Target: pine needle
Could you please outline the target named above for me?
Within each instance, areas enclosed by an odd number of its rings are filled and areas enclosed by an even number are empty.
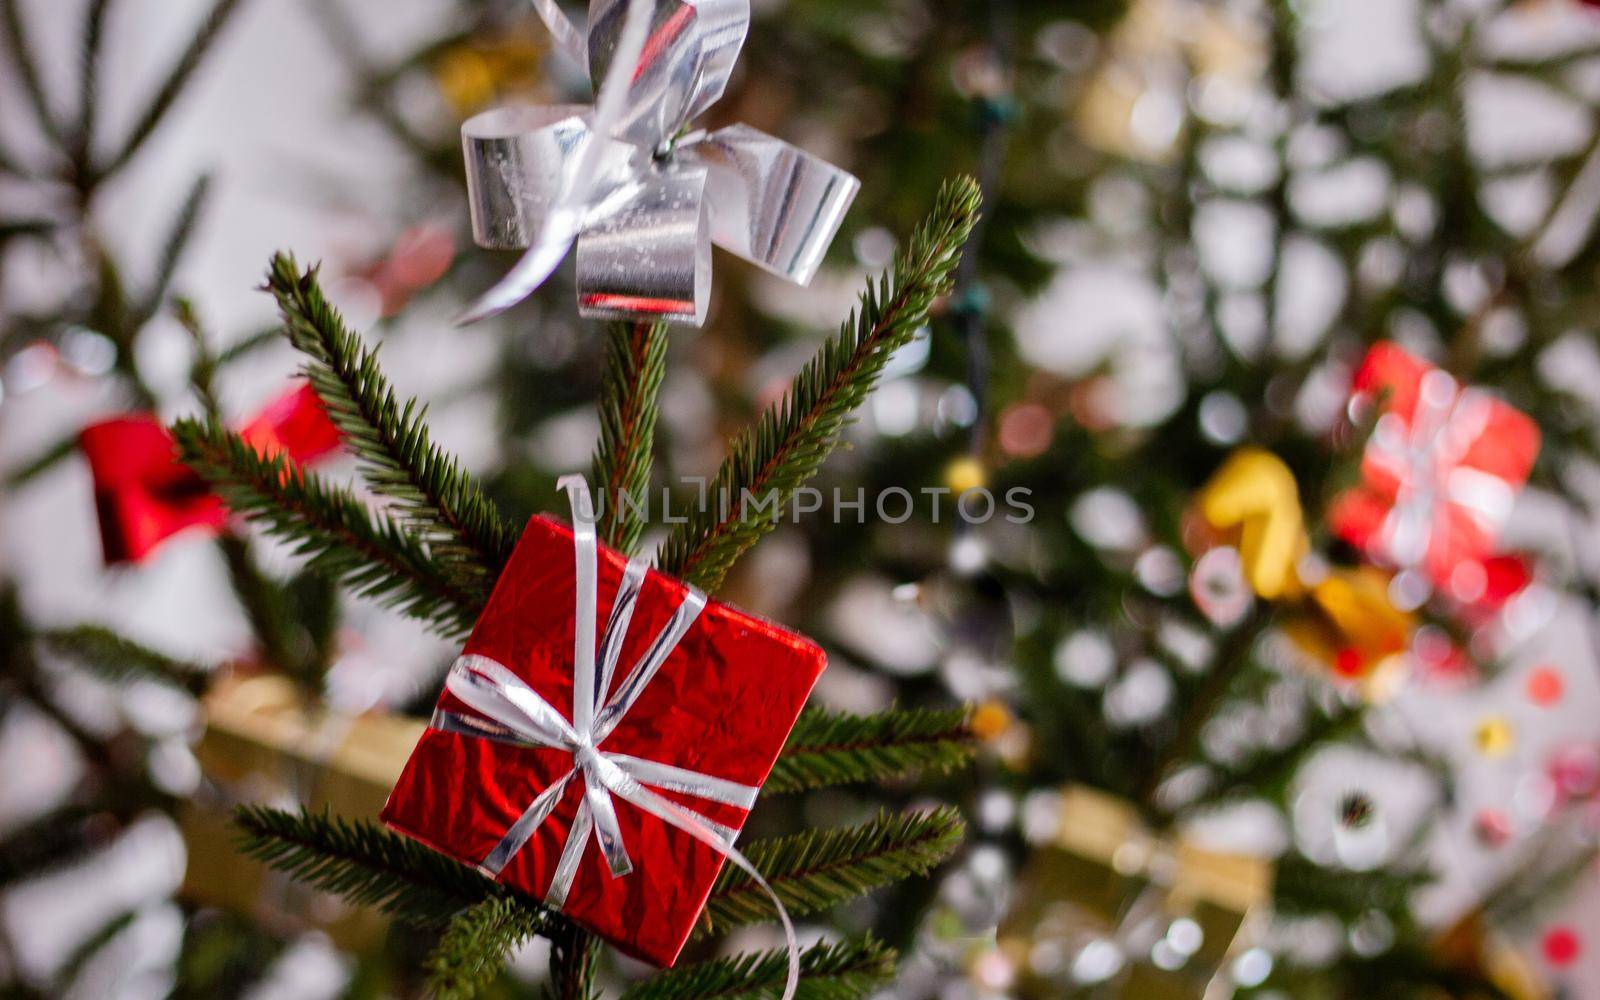
[[[632,556],[645,525],[638,509],[645,504],[650,481],[659,392],[664,377],[668,339],[666,323],[612,324],[607,347],[607,364],[599,407],[600,437],[590,477],[602,503],[598,528],[601,538],[616,549]]]
[[[938,710],[892,710],[865,716],[808,708],[800,717],[763,789],[763,794],[785,794],[841,784],[890,781],[925,774],[946,774],[968,763],[977,751],[965,708]]]
[[[139,678],[151,679],[195,693],[202,691],[214,672],[212,668],[179,660],[135,642],[106,627],[93,624],[82,624],[68,628],[41,631],[37,637],[51,652],[74,661],[107,681],[123,683]]]
[[[162,246],[155,274],[148,289],[134,308],[135,322],[141,324],[154,316],[160,308],[171,285],[177,266],[196,231],[211,188],[210,174],[203,174],[194,181],[184,200]]]
[[[926,812],[885,812],[862,825],[827,831],[810,830],[789,836],[757,841],[745,848],[745,854],[763,875],[793,917],[821,911],[880,887],[928,872],[954,852],[964,837],[965,825],[956,809],[945,807]],[[742,871],[729,865],[719,876],[696,932],[704,934],[722,932],[729,927],[777,919],[769,896]]]
[[[274,868],[358,905],[376,907],[405,922],[425,927],[447,924],[465,910],[494,899],[514,913],[505,917],[508,924],[532,933],[541,930],[551,917],[546,909],[440,853],[369,822],[347,820],[322,812],[287,812],[263,806],[242,806],[234,812],[244,853]]]
[[[463,910],[450,920],[438,943],[425,961],[429,995],[436,1000],[468,1000],[481,994],[500,973],[511,950],[546,927],[544,913],[532,915],[525,905],[509,897],[494,897]]]
[[[627,990],[621,1000],[776,1000],[781,997],[788,967],[788,954],[782,949],[720,958],[671,970]],[[801,980],[797,992],[798,1000],[856,1000],[885,985],[893,975],[896,953],[869,936],[861,940],[819,944],[801,953]]]
[[[60,145],[63,140],[63,130],[52,108],[33,55],[36,49],[21,16],[18,0],[0,0],[0,23],[4,30],[0,34],[4,40],[10,60],[17,73],[33,113],[45,135]]]
[[[269,533],[293,544],[297,554],[308,557],[310,566],[359,595],[374,598],[424,621],[445,637],[459,636],[471,628],[480,601],[477,593],[464,591],[443,574],[424,541],[409,534],[387,515],[371,510],[346,489],[325,484],[318,476],[291,466],[282,455],[267,459],[213,418],[205,421],[181,420],[172,428],[183,460],[216,490],[235,512],[262,524]]]
[[[474,592],[474,611],[482,606],[515,541],[515,531],[505,524],[474,478],[463,472],[457,459],[432,444],[426,422],[426,409],[413,398],[400,405],[372,350],[368,350],[323,296],[316,269],[301,271],[292,256],[279,253],[270,265],[265,289],[276,297],[290,343],[309,358],[304,370],[351,451],[359,458],[363,477],[374,491],[396,501],[395,514],[419,530],[444,573],[463,591]]]
[[[95,179],[111,176],[127,164],[156,131],[184,91],[186,86],[241,5],[241,0],[216,0],[182,54],[140,115],[120,149],[106,164],[95,171]]]
[[[99,105],[99,72],[104,40],[104,28],[112,0],[90,0],[85,15],[81,49],[81,87],[79,95],[79,113],[74,136],[74,157],[81,163],[88,163]]]
[[[919,227],[892,267],[862,294],[859,308],[797,377],[786,396],[732,444],[729,455],[712,482],[710,496],[729,500],[694,513],[664,543],[657,557],[661,570],[711,592],[718,588],[736,559],[777,523],[773,517],[744,515],[745,496],[762,507],[773,501],[781,510],[796,489],[812,477],[835,445],[849,417],[874,386],[886,363],[926,322],[934,301],[948,290],[964,244],[978,218],[979,193],[974,180],[965,177],[943,185],[931,216]]]

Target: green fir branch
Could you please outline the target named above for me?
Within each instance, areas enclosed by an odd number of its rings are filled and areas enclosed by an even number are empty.
[[[129,928],[140,915],[138,908],[123,911],[103,924],[86,938],[81,939],[71,950],[54,972],[54,980],[63,987],[73,984],[89,964],[109,944]],[[64,994],[75,992],[63,989]]]
[[[94,807],[78,802],[72,802],[27,820],[0,835],[0,890],[49,871],[67,867],[86,850],[98,843],[86,832],[97,821],[103,822],[106,814],[97,802]]]
[[[448,857],[369,821],[344,820],[325,811],[292,813],[263,806],[242,806],[235,811],[234,822],[240,828],[243,853],[295,878],[358,905],[378,908],[406,923],[421,926],[445,926],[461,912],[491,900],[501,900],[518,913],[510,922],[536,933],[549,921],[549,911]]]
[[[282,333],[281,327],[275,325],[254,332],[218,351],[215,359],[217,367],[225,368],[232,363],[252,355],[261,350],[279,343]]]
[[[75,430],[70,434],[59,439],[5,474],[3,482],[7,489],[17,489],[50,471],[63,461],[74,455],[77,451],[79,435]]]
[[[286,588],[263,571],[246,539],[231,531],[224,531],[218,541],[233,591],[249,624],[260,658],[273,669],[292,678],[312,697],[321,696],[324,671],[307,631],[302,625]]]
[[[82,65],[81,69],[78,117],[73,138],[75,159],[80,164],[90,163],[91,149],[99,106],[99,72],[104,40],[104,28],[112,0],[90,0],[85,15],[81,49]]]
[[[142,324],[158,311],[169,289],[178,264],[193,237],[209,194],[212,182],[209,174],[202,174],[192,184],[162,246],[153,280],[141,300],[134,308],[135,322]]]
[[[963,247],[978,218],[980,194],[973,179],[962,178],[942,186],[930,217],[916,230],[907,248],[897,255],[893,268],[862,294],[859,308],[796,378],[788,394],[736,440],[712,484],[710,496],[728,499],[695,513],[668,538],[658,554],[658,566],[667,573],[711,592],[718,588],[736,559],[776,524],[776,516],[747,516],[745,497],[762,506],[775,502],[774,515],[816,471],[833,448],[852,411],[864,400],[894,352],[907,343],[926,322],[934,301],[948,290]]]
[[[1274,906],[1277,912],[1288,917],[1333,913],[1350,920],[1364,912],[1401,912],[1410,896],[1433,880],[1426,872],[1401,870],[1393,867],[1365,872],[1341,870],[1335,875],[1328,869],[1293,851],[1280,859],[1274,871]]]
[[[608,337],[607,362],[599,408],[600,436],[590,476],[602,502],[598,527],[601,539],[629,556],[636,551],[644,523],[635,504],[643,506],[649,486],[659,393],[665,372],[668,339],[666,323],[613,324]]]
[[[782,994],[788,970],[788,952],[781,949],[720,958],[671,970],[627,990],[621,1000],[777,1000]],[[884,986],[893,976],[896,956],[893,950],[869,937],[860,940],[820,944],[805,950],[801,956],[799,985],[796,996],[802,1000],[857,1000]]]
[[[277,300],[289,341],[309,358],[305,371],[352,452],[361,460],[363,476],[375,491],[396,501],[396,514],[421,530],[435,559],[457,588],[472,595],[473,610],[480,609],[515,543],[515,532],[505,524],[474,478],[462,471],[457,459],[432,444],[426,422],[426,409],[413,398],[401,405],[378,364],[376,352],[368,350],[324,297],[315,268],[302,271],[291,256],[280,253],[273,258],[265,287]]]
[[[468,1000],[481,994],[498,976],[512,949],[547,927],[545,913],[532,911],[524,904],[505,895],[484,900],[460,911],[448,923],[437,944],[424,963],[429,995],[436,1000]]]
[[[327,485],[317,476],[292,466],[283,456],[265,457],[213,418],[203,421],[182,419],[172,428],[183,460],[218,491],[233,510],[263,525],[270,534],[294,544],[296,553],[309,558],[309,566],[361,596],[373,598],[429,623],[439,633],[451,638],[470,630],[479,602],[477,593],[465,591],[443,572],[424,541],[412,535],[387,515],[370,509],[345,488]]]
[[[763,788],[763,794],[783,794],[842,784],[885,781],[925,774],[944,775],[968,763],[976,753],[976,742],[969,728],[969,711],[965,708],[938,710],[892,710],[865,716],[808,707],[801,716],[786,743],[784,750]]]
[[[46,218],[21,218],[0,220],[0,249],[13,240],[43,236],[53,233],[62,226],[59,222]],[[3,154],[0,154],[0,170],[4,170],[7,166],[3,161]]]
[[[224,29],[240,8],[242,0],[216,0],[182,54],[135,123],[119,150],[106,164],[94,171],[97,179],[113,175],[133,158],[157,130],[184,90],[190,79],[210,52]]]
[[[26,179],[32,176],[32,171],[25,167],[15,153],[0,141],[0,174],[9,174],[16,178]]]
[[[756,841],[744,850],[793,917],[818,912],[909,876],[925,874],[953,853],[964,838],[965,826],[958,812],[949,806],[925,812],[886,812],[859,826],[823,831],[810,830],[785,837]],[[777,919],[768,894],[743,871],[729,865],[719,876],[696,931],[703,934],[718,933],[730,927]]]
[[[58,144],[62,144],[63,136],[61,125],[51,107],[34,55],[34,49],[27,27],[23,22],[18,0],[0,0],[0,23],[9,58],[19,78],[31,109],[45,135]]]
[[[104,679],[116,683],[123,683],[136,679],[149,679],[195,693],[202,691],[214,673],[214,668],[178,659],[138,643],[106,627],[95,624],[80,624],[69,628],[45,630],[38,633],[38,639],[50,652],[79,664]]]

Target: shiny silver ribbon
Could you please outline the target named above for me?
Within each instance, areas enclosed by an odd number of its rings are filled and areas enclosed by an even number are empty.
[[[471,216],[476,243],[490,249],[527,249],[513,269],[465,313],[463,323],[502,312],[538,289],[576,244],[579,313],[594,318],[703,323],[710,287],[712,242],[795,284],[809,284],[860,185],[855,176],[742,123],[714,131],[686,131],[688,123],[722,96],[749,27],[749,0],[590,0],[587,34],[582,36],[552,0],[532,0],[561,52],[588,70],[596,88],[596,104],[496,108],[469,119],[462,128]]]
[[[1495,402],[1481,390],[1461,389],[1449,374],[1436,369],[1422,375],[1416,407],[1408,424],[1392,413],[1381,416],[1368,443],[1366,458],[1398,481],[1397,495],[1379,535],[1381,552],[1393,566],[1415,570],[1426,562],[1439,517],[1446,505],[1458,508],[1488,537],[1496,536],[1509,516],[1516,494],[1510,484],[1490,473],[1461,464],[1472,445],[1485,433]]]
[[[482,655],[463,655],[454,662],[446,680],[446,689],[472,709],[472,714],[436,710],[430,724],[436,730],[523,747],[558,749],[572,754],[574,766],[535,798],[478,866],[485,874],[496,878],[550,816],[573,781],[582,781],[584,792],[544,902],[557,910],[563,908],[592,834],[614,878],[633,871],[617,820],[613,796],[626,801],[717,851],[751,877],[769,896],[784,927],[790,966],[783,1000],[792,998],[798,982],[799,956],[794,926],[779,898],[749,860],[734,847],[737,832],[656,793],[652,787],[751,810],[757,800],[758,788],[668,764],[601,749],[704,609],[707,596],[693,587],[611,696],[606,699],[648,568],[640,557],[628,561],[597,649],[598,551],[595,512],[587,485],[580,475],[559,480],[572,505],[575,559],[575,629],[572,721],[501,663]]]

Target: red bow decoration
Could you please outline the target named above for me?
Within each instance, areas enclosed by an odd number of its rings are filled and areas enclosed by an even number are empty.
[[[78,441],[90,465],[106,563],[141,562],[170,537],[189,528],[202,526],[215,533],[226,523],[227,512],[221,499],[211,492],[205,481],[178,460],[175,443],[163,423],[153,414],[137,413],[102,421],[85,427]],[[340,435],[309,383],[271,402],[241,430],[241,436],[268,458],[282,453],[295,463],[306,464],[326,455],[338,447]]]
[[[1464,605],[1477,605],[1486,597],[1502,605],[1520,571],[1494,554],[1497,542],[1516,496],[1528,477],[1540,447],[1540,431],[1528,416],[1477,388],[1460,386],[1450,375],[1386,342],[1371,348],[1354,379],[1351,408],[1357,415],[1378,406],[1379,415],[1362,458],[1362,484],[1336,497],[1327,515],[1332,530],[1380,564],[1414,572]]]

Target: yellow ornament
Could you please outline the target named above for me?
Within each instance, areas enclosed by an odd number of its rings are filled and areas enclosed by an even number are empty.
[[[1413,615],[1395,608],[1389,597],[1390,574],[1372,567],[1334,569],[1311,589],[1302,607],[1285,621],[1283,631],[1296,646],[1344,680],[1360,682],[1370,700],[1381,701],[1392,695],[1404,678],[1405,656],[1417,623]]]
[[[1492,927],[1483,910],[1479,909],[1472,912],[1434,941],[1431,950],[1435,957],[1447,967],[1477,978],[1487,978],[1510,1000],[1552,1000],[1555,992],[1538,967],[1526,957],[1504,933]]]
[[[458,115],[469,115],[490,102],[496,94],[495,80],[489,64],[482,54],[468,46],[459,46],[440,54],[433,69],[435,83],[442,95]]]
[[[975,458],[963,457],[951,462],[946,468],[944,476],[945,484],[953,494],[958,496],[968,491],[984,488],[988,481],[987,473],[982,463]]]
[[[1297,596],[1302,590],[1296,567],[1309,549],[1297,484],[1291,471],[1278,457],[1260,449],[1246,448],[1233,453],[1196,498],[1200,514],[1213,530],[1236,535],[1245,577],[1258,597],[1274,599]]]
[[[990,700],[979,705],[973,712],[970,724],[973,733],[980,741],[989,742],[999,739],[1011,729],[1014,719],[1009,709],[1000,701]]]
[[[431,69],[434,81],[444,99],[459,117],[468,117],[495,101],[518,93],[532,90],[538,83],[545,49],[540,44],[518,33],[502,38],[490,38],[467,41],[448,48],[434,58]]]
[[[1506,756],[1512,750],[1515,740],[1515,732],[1511,722],[1502,716],[1490,716],[1480,721],[1474,732],[1474,741],[1479,752],[1486,757],[1497,758]]]

